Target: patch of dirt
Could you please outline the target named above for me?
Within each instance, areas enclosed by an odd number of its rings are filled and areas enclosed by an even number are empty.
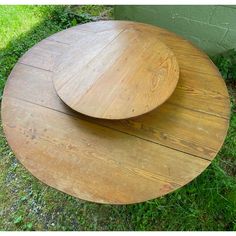
[[[235,105],[236,103],[236,81],[232,82],[228,82],[226,83],[228,90],[230,94],[233,98],[233,101]]]
[[[220,162],[220,165],[223,170],[225,170],[225,172],[229,175],[233,177],[236,177],[236,159],[232,157],[228,157],[226,156],[222,158]]]

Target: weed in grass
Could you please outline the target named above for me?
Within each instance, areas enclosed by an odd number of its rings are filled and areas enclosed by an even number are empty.
[[[225,52],[218,55],[213,56],[212,59],[216,65],[219,69],[224,79],[228,81],[233,82],[236,84],[236,53],[235,49],[231,49],[226,51]]]

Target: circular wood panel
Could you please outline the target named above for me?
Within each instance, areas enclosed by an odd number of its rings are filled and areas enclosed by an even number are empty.
[[[56,91],[62,100],[73,109],[81,113],[94,117],[108,119],[121,119],[133,117],[143,114],[152,110],[161,104],[171,95],[175,88],[179,77],[179,69],[177,61],[172,51],[163,43],[157,38],[158,34],[152,27],[147,25],[141,29],[135,27],[125,26],[121,29],[112,28],[105,31],[90,33],[88,24],[88,28],[84,28],[84,37],[80,38],[77,42],[70,47],[56,60],[52,76]]]
[[[60,32],[40,42],[31,49],[21,58],[12,71],[5,87],[2,104],[2,115],[3,127],[9,144],[20,161],[32,174],[45,183],[59,190],[82,199],[101,203],[122,204],[136,203],[159,197],[175,190],[188,183],[201,173],[212,161],[223,143],[229,122],[229,98],[225,84],[216,67],[206,55],[187,41],[161,28],[153,27],[157,33],[159,40],[164,41],[176,56],[180,67],[180,78],[174,93],[165,103],[149,113],[134,118],[123,120],[110,120],[98,119],[83,115],[66,106],[57,95],[52,82],[53,68],[58,58],[80,40],[86,38],[88,30],[92,35],[96,32],[105,32],[109,29],[117,30],[129,27],[141,29],[147,25],[121,21],[109,21],[80,25]]]

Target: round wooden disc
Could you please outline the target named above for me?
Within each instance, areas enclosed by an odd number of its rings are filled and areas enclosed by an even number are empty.
[[[87,32],[104,32],[111,28],[116,30],[126,28],[128,25],[142,30],[147,25],[121,21],[110,21],[86,24],[77,26],[58,33],[40,42],[31,49],[21,58],[12,71],[5,87],[2,104],[2,117],[3,127],[9,144],[20,161],[32,174],[45,183],[59,190],[82,199],[101,203],[124,204],[141,202],[161,196],[175,190],[188,183],[202,172],[211,162],[219,150],[225,138],[229,121],[229,113],[230,109],[228,93],[224,82],[215,66],[207,56],[187,41],[163,29],[153,27],[157,33],[158,39],[164,41],[175,54],[180,65],[180,77],[176,89],[170,98],[162,105],[147,114],[126,120],[110,120],[98,119],[83,115],[67,107],[57,95],[52,82],[53,66],[61,55],[80,40],[87,37]]]
[[[179,77],[179,69],[177,61],[172,51],[163,43],[158,38],[158,34],[153,27],[147,25],[141,29],[128,25],[121,29],[112,28],[105,31],[90,33],[88,24],[86,29],[84,25],[84,37],[80,38],[77,42],[70,47],[56,60],[52,76],[56,91],[61,99],[69,106],[73,109],[83,114],[98,118],[109,119],[121,119],[133,117],[143,114],[152,110],[164,102],[171,95],[175,88]]]

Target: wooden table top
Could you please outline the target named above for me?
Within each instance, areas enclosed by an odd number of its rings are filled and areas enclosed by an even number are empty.
[[[69,106],[73,109],[83,114],[98,118],[109,119],[121,119],[133,117],[149,112],[167,100],[173,92],[177,84],[179,77],[179,68],[176,58],[171,50],[163,43],[158,38],[158,33],[152,26],[146,25],[142,28],[135,27],[131,27],[127,24],[122,28],[112,28],[104,31],[91,33],[84,25],[83,37],[79,37],[76,43],[72,45],[63,53],[56,60],[53,70],[54,72],[52,76],[55,88],[60,98]]]
[[[89,33],[104,32],[114,29],[119,30],[129,27],[141,30],[147,28],[145,24],[122,21],[103,21],[79,25],[53,35],[37,44],[26,53],[15,66],[9,77],[4,92],[2,104],[2,113],[3,127],[9,144],[19,160],[31,173],[44,183],[64,192],[82,199],[101,203],[120,204],[136,203],[159,197],[183,186],[199,175],[212,161],[222,145],[227,132],[230,108],[228,92],[224,82],[217,68],[205,54],[186,40],[164,29],[152,27],[156,32],[159,40],[164,42],[174,53],[179,63],[180,73],[179,81],[173,94],[165,103],[152,111],[138,117],[122,120],[112,120],[98,119],[83,115],[66,106],[57,95],[52,80],[54,64],[61,55]]]

